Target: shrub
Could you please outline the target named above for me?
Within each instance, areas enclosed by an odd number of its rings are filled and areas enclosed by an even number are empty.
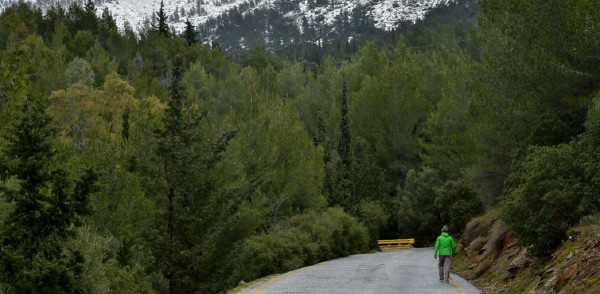
[[[589,110],[585,124],[586,129],[585,133],[580,136],[578,141],[574,145],[577,151],[579,162],[584,172],[584,178],[583,182],[585,186],[583,198],[578,208],[583,214],[594,214],[600,210],[600,184],[600,158],[598,155],[600,151],[600,94],[597,94]]]
[[[362,201],[359,206],[359,214],[360,220],[367,229],[369,233],[370,239],[370,244],[369,244],[371,248],[377,248],[378,246],[377,240],[379,239],[380,231],[387,223],[388,219],[388,216],[385,212],[382,205],[378,202],[374,201]]]
[[[317,261],[322,261],[367,251],[368,245],[369,235],[366,228],[355,218],[345,213],[342,208],[337,207],[335,208],[330,208],[323,212],[309,212],[292,221],[292,225],[301,231],[307,233],[319,249],[317,257]]]
[[[548,253],[553,249],[565,238],[567,229],[578,222],[581,215],[578,209],[583,194],[581,187],[581,172],[575,162],[576,154],[572,146],[563,144],[555,147],[531,147],[528,154],[522,162],[518,163],[508,180],[508,193],[503,205],[502,216],[503,220],[525,245],[532,245],[532,252],[537,255]]]
[[[124,266],[119,263],[116,258],[120,241],[115,238],[102,236],[94,232],[89,227],[77,228],[76,235],[77,237],[69,241],[66,245],[68,249],[82,253],[84,261],[82,265],[81,279],[78,286],[84,293],[153,293],[151,285],[151,277],[144,270],[145,264],[141,263],[149,257],[145,256],[144,248],[138,247],[135,253],[133,253],[131,258],[132,264]]]
[[[266,276],[275,273],[280,273],[292,270],[304,266],[306,261],[311,260],[315,253],[315,249],[311,243],[308,234],[295,230],[285,231],[279,230],[267,234],[251,237],[245,240],[240,251],[236,262],[238,266],[235,273],[243,280],[252,280],[262,276]]]
[[[229,284],[242,280],[247,281],[272,274],[285,272],[322,261],[345,256],[368,251],[368,236],[367,229],[354,218],[347,214],[340,208],[330,208],[322,212],[307,212],[293,219],[287,224],[268,233],[248,238],[239,244],[230,259],[230,265],[233,273]]]
[[[467,223],[474,217],[481,214],[483,211],[483,206],[476,193],[472,187],[463,181],[447,181],[439,191],[439,195],[435,200],[435,205],[440,212],[440,216],[443,223],[449,224],[451,231],[458,234],[463,232]]]

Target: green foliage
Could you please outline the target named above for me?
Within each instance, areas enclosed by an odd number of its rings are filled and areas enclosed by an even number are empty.
[[[392,53],[394,57],[392,64],[381,69],[381,77],[366,76],[363,80],[359,91],[351,95],[349,99],[349,116],[353,126],[353,135],[363,137],[372,149],[378,165],[386,169],[388,179],[402,180],[409,169],[414,168],[418,165],[419,148],[418,143],[418,131],[431,109],[432,103],[425,98],[423,89],[426,88],[419,64],[406,49],[403,44],[399,43]]]
[[[296,226],[302,231],[308,233],[311,239],[317,244],[318,252],[316,256],[318,261],[322,261],[344,256],[365,252],[368,248],[368,233],[365,227],[355,218],[345,213],[339,208],[329,208],[325,211],[320,213],[310,212],[296,219],[292,219],[292,226]]]
[[[309,212],[292,219],[289,224],[290,228],[281,228],[265,234],[246,239],[240,246],[234,259],[232,282],[243,280],[251,280],[274,273],[280,273],[334,258],[364,252],[368,249],[368,234],[366,229],[355,219],[346,214],[339,208],[331,208],[326,211],[320,212]]]
[[[185,24],[186,24],[185,30],[184,30],[183,34],[183,38],[187,41],[189,45],[194,44],[197,42],[196,37],[196,32],[194,27],[192,23],[188,19]]]
[[[597,44],[593,45],[586,42],[597,37],[597,32],[589,30],[590,22],[600,17],[597,9],[586,10],[591,6],[591,1],[499,1],[481,1],[482,14],[479,20],[482,61],[478,70],[479,77],[472,112],[476,119],[473,128],[477,143],[481,148],[475,153],[480,155],[472,172],[474,177],[481,184],[486,199],[501,196],[504,181],[510,172],[511,154],[514,150],[526,150],[528,145],[554,145],[568,142],[583,131],[582,127],[589,100],[584,98],[598,89],[598,60],[590,60],[591,55],[581,53],[599,49]]]
[[[11,39],[14,34],[18,32],[21,34],[27,34],[37,32],[38,24],[43,18],[41,10],[33,10],[28,3],[20,0],[19,2],[5,9],[0,17],[0,22],[4,24],[0,30],[0,49],[4,50],[8,47]]]
[[[77,57],[71,61],[67,67],[65,74],[68,84],[71,85],[78,83],[80,83],[89,87],[93,85],[95,81],[95,74],[90,65],[85,59],[79,58]]]
[[[159,34],[165,37],[169,37],[170,31],[167,23],[168,19],[167,15],[164,9],[164,2],[161,0],[160,7],[156,15],[155,19],[158,23],[157,27],[156,25],[156,30],[157,28]]]
[[[592,214],[600,209],[600,199],[598,196],[600,192],[600,162],[597,155],[600,147],[600,95],[596,94],[592,101],[585,124],[586,131],[580,137],[574,148],[578,156],[578,164],[583,170],[583,179],[584,191],[583,198],[578,208],[582,214]]]
[[[442,223],[448,224],[451,231],[460,234],[471,219],[483,213],[484,212],[482,204],[473,188],[463,180],[459,181],[448,181],[440,188],[439,195],[435,200],[435,207],[439,210]]]
[[[507,183],[509,188],[503,208],[503,219],[513,231],[517,233],[525,244],[532,245],[536,254],[544,254],[550,252],[566,237],[566,233],[569,228],[578,222],[581,217],[596,212],[600,207],[597,196],[599,190],[597,154],[598,138],[598,100],[597,96],[593,100],[585,124],[586,130],[579,138],[568,145],[563,144],[552,147],[532,147],[522,161],[518,162]]]
[[[28,77],[28,93],[31,95],[38,95],[42,97],[47,97],[52,91],[60,89],[65,86],[65,81],[64,76],[66,65],[65,61],[63,60],[64,56],[60,53],[54,52],[44,44],[44,41],[38,35],[29,35],[23,44],[24,54],[27,62],[22,65],[23,69]]]
[[[471,98],[467,93],[472,86],[469,81],[473,79],[474,65],[472,61],[461,53],[457,53],[444,48],[432,52],[420,55],[422,66],[426,68],[424,72],[429,83],[438,85],[427,89],[425,94],[428,100],[435,101],[435,107],[424,122],[419,142],[422,149],[420,155],[423,165],[432,167],[438,170],[442,179],[457,179],[464,172],[464,168],[470,164],[474,148],[468,129]]]
[[[103,237],[95,233],[88,227],[83,227],[76,230],[76,237],[69,241],[65,246],[71,250],[80,252],[84,258],[79,286],[82,291],[86,293],[95,293],[99,294],[108,293],[153,293],[149,279],[151,279],[143,270],[149,254],[150,253],[139,247],[134,248],[131,265],[120,265],[115,258],[117,254],[117,248],[125,244],[119,244],[118,238],[110,237]]]
[[[582,170],[576,163],[576,154],[572,146],[563,144],[553,147],[531,147],[526,157],[516,166],[509,179],[509,190],[503,204],[502,219],[517,235],[522,243],[533,246],[532,251],[537,254],[545,254],[549,252],[563,240],[569,227],[577,223],[581,215],[578,207],[583,195],[581,182]]]
[[[0,137],[0,152],[3,149],[6,137],[4,135],[14,123],[18,121],[20,111],[25,100],[25,76],[18,62],[18,59],[8,59],[0,53]]]
[[[369,233],[370,238],[370,242],[369,244],[370,248],[377,248],[378,246],[377,240],[381,239],[380,238],[380,234],[382,230],[386,225],[389,218],[383,206],[380,202],[376,201],[364,201],[359,204],[358,211],[359,218],[361,222],[367,229]]]
[[[144,293],[153,292],[216,293],[240,281],[374,248],[377,238],[416,237],[418,246],[430,244],[446,222],[457,232],[482,209],[478,199],[490,208],[505,194],[504,218],[526,244],[534,244],[538,252],[548,252],[579,217],[600,210],[598,106],[598,30],[593,29],[600,16],[594,0],[568,1],[482,0],[478,27],[455,23],[459,14],[471,20],[478,6],[471,0],[433,10],[433,17],[415,26],[404,24],[391,33],[379,32],[363,7],[335,19],[338,36],[324,36],[306,19],[301,28],[261,11],[245,16],[234,10],[218,31],[234,26],[262,39],[262,30],[252,31],[253,25],[273,28],[273,45],[317,39],[321,41],[274,49],[256,42],[247,55],[238,55],[230,44],[192,44],[197,36],[219,20],[194,28],[188,21],[186,38],[169,33],[163,2],[157,15],[158,26],[136,35],[129,25],[121,33],[108,9],[98,17],[94,1],[49,9],[45,14],[22,2],[0,12],[0,166],[32,165],[19,177],[45,178],[36,194],[50,208],[49,196],[72,200],[91,166],[97,171],[99,190],[89,196],[91,214],[85,217],[86,228],[70,239],[84,211],[65,210],[64,218],[29,226],[34,230],[46,228],[51,235],[37,234],[46,263],[32,264],[18,258],[15,223],[36,209],[24,209],[15,202],[27,187],[21,178],[2,173],[1,231],[6,261],[49,269],[45,272],[1,271],[3,280],[23,281],[34,274],[63,278],[64,291]],[[12,148],[16,123],[23,121],[25,97],[50,98],[49,112],[58,138],[49,133],[45,145],[21,144],[54,150],[41,160],[16,160]],[[285,31],[288,37],[277,37],[277,31]],[[436,27],[431,20],[450,24]],[[347,42],[351,32],[361,35]],[[219,38],[224,41],[232,35],[224,33]]]
[[[320,193],[324,171],[321,150],[315,147],[305,130],[296,112],[289,103],[275,97],[267,96],[249,104],[243,116],[246,123],[240,130],[239,139],[232,141],[231,153],[243,166],[243,175],[249,183],[257,204],[266,205],[269,209],[268,215],[272,218],[273,223],[277,222],[279,218],[285,217],[308,208],[319,208],[325,206],[325,200]]]
[[[206,71],[209,75],[213,75],[217,78],[222,79],[226,77],[231,71],[233,66],[227,58],[225,53],[221,47],[217,44],[213,44],[213,45],[208,56],[202,60]]]
[[[421,246],[434,243],[439,232],[442,219],[440,217],[440,209],[434,204],[439,194],[438,190],[442,184],[437,172],[433,169],[425,167],[421,172],[410,170],[406,176],[404,188],[398,190],[399,206],[397,218],[400,235],[407,238],[414,238],[416,246]]]
[[[284,63],[283,67],[277,74],[277,84],[278,92],[281,97],[288,97],[293,101],[297,99],[304,89],[306,81],[308,78],[304,68],[301,63]]]
[[[27,99],[23,118],[8,137],[9,144],[0,161],[0,180],[15,180],[18,187],[2,186],[6,202],[13,202],[14,208],[4,220],[4,229],[0,235],[3,245],[0,254],[0,265],[3,269],[0,278],[4,291],[20,293],[36,292],[53,293],[74,293],[78,292],[77,281],[80,277],[82,257],[78,251],[66,252],[62,250],[62,242],[72,235],[73,227],[81,225],[81,217],[89,213],[88,196],[95,191],[96,175],[89,170],[80,180],[73,180],[67,171],[55,165],[55,151],[51,145],[55,131],[49,126],[50,118],[45,112],[45,105],[41,100]]]
[[[282,273],[296,269],[309,264],[314,255],[316,250],[310,246],[310,240],[308,235],[292,231],[278,231],[260,236],[248,238],[240,251],[239,264],[244,266],[242,266],[234,272],[236,277],[242,280],[252,280],[257,278],[275,273]],[[306,265],[305,261],[310,262]]]
[[[93,46],[95,42],[95,38],[93,34],[88,31],[78,31],[72,41],[68,43],[68,46],[71,52],[72,52],[78,57],[84,58],[89,49]]]
[[[112,73],[116,73],[118,70],[118,65],[115,59],[109,56],[105,50],[104,50],[99,42],[95,42],[94,46],[90,48],[86,54],[86,59],[94,73],[95,80],[94,82],[94,86],[97,87],[104,85],[104,77]]]
[[[199,111],[185,94],[182,82],[184,71],[183,57],[177,56],[172,74],[174,79],[169,90],[169,97],[165,114],[162,119],[165,128],[157,130],[157,142],[155,152],[156,159],[161,163],[161,167],[153,167],[159,176],[156,180],[154,190],[148,192],[162,198],[159,202],[162,221],[159,221],[160,228],[165,230],[159,233],[155,254],[160,257],[157,263],[165,265],[165,277],[168,282],[169,291],[180,292],[186,284],[186,269],[189,259],[184,258],[186,252],[195,243],[193,239],[187,238],[188,225],[194,225],[196,210],[206,204],[208,191],[204,186],[203,180],[207,171],[213,168],[231,137],[230,134],[218,139],[213,126],[206,118],[206,111]]]

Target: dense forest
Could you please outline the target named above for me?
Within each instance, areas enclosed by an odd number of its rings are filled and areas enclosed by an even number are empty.
[[[376,249],[377,238],[415,237],[418,247],[431,244],[444,223],[458,236],[470,218],[501,205],[503,221],[535,255],[551,252],[565,237],[565,232],[582,217],[600,210],[600,13],[595,0],[481,0],[478,21],[439,23],[424,22],[377,40],[348,46],[347,40],[318,45],[307,59],[307,51],[282,50],[277,54],[258,46],[234,58],[217,44],[203,45],[191,24],[181,37],[168,29],[159,10],[156,26],[138,35],[128,28],[120,32],[108,10],[98,15],[92,0],[66,8],[56,7],[44,13],[20,2],[0,13],[0,288],[3,293],[220,293],[240,282],[338,257]]]

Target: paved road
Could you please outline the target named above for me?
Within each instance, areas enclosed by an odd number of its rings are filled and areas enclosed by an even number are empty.
[[[371,294],[426,293],[430,294],[461,293],[481,293],[478,289],[457,275],[451,274],[450,283],[443,283],[438,280],[437,264],[433,257],[433,250],[429,248],[417,248],[413,249],[396,250],[370,254],[349,256],[345,258],[329,261],[281,275],[251,289],[247,289],[242,293],[253,294],[292,293],[363,294]]]

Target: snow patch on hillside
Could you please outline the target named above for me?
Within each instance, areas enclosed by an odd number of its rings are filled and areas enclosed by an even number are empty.
[[[300,26],[303,16],[314,24],[324,24],[331,25],[340,14],[345,12],[349,14],[360,5],[364,7],[373,18],[378,28],[389,30],[395,29],[400,21],[415,21],[423,18],[428,10],[441,4],[446,4],[453,0],[330,0],[327,5],[309,9],[309,2],[313,0],[164,0],[164,10],[170,17],[170,25],[180,32],[184,30],[186,19],[195,25],[205,23],[208,19],[220,16],[235,8],[245,7],[247,11],[240,11],[244,13],[249,13],[255,9],[275,9],[282,3],[298,6],[299,9],[285,13],[286,17],[292,19]],[[135,30],[142,30],[146,28],[154,21],[155,13],[159,9],[161,0],[95,0],[99,16],[106,7],[113,15],[119,27],[123,29],[126,22]],[[67,7],[74,1],[84,4],[83,0],[23,0],[41,7],[44,11],[53,5],[59,4],[63,7]],[[16,0],[3,0],[0,4],[0,10],[18,1]]]

